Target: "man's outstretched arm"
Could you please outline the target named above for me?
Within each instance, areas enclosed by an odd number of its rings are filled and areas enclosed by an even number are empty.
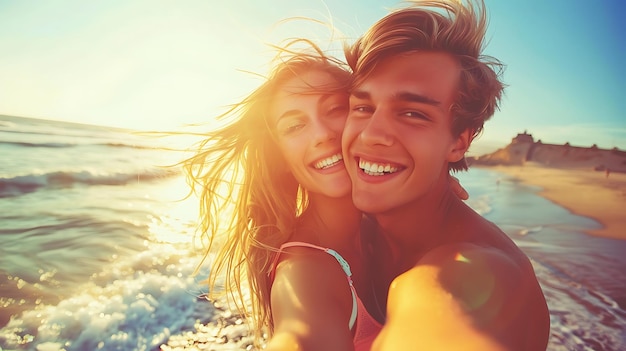
[[[395,279],[390,286],[387,308],[387,320],[372,349],[376,351],[401,350],[528,351],[542,351],[546,349],[549,332],[549,316],[542,293],[536,282],[535,274],[511,259],[498,250],[480,247],[469,244],[457,244],[439,248],[428,254],[413,268]]]

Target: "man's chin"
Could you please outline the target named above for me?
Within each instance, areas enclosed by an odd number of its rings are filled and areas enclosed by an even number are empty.
[[[353,201],[356,208],[362,212],[374,215],[376,214],[383,213],[387,210],[386,206],[380,203],[380,198],[376,198],[366,197],[368,198],[356,197],[353,193]]]

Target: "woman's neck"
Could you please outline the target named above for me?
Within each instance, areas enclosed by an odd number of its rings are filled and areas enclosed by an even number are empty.
[[[321,246],[333,248],[338,251],[348,251],[359,247],[355,245],[359,243],[358,233],[360,225],[361,212],[356,209],[353,204],[350,196],[339,198],[331,198],[315,194],[310,194],[308,206],[300,218],[298,226],[298,232],[294,237],[301,237],[302,239]]]

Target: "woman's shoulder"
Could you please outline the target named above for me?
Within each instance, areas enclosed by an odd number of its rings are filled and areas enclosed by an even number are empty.
[[[347,345],[351,345],[351,334],[348,326],[351,316],[352,298],[350,285],[347,276],[336,259],[322,248],[315,247],[308,245],[289,245],[281,248],[280,257],[276,269],[275,278],[271,287],[271,307],[275,329],[275,337],[293,336],[296,340],[290,340],[291,345],[296,342],[302,345],[309,345],[313,349],[319,349],[315,345],[327,343],[331,345],[342,345],[339,349],[346,349]],[[274,347],[283,349],[277,346],[281,342],[275,341]],[[319,337],[324,334],[324,338]]]
[[[311,277],[316,277],[320,272],[322,276],[330,274],[337,273],[345,279],[346,273],[342,268],[345,262],[341,256],[333,250],[306,242],[289,242],[282,245],[276,254],[277,258],[275,267],[277,275],[280,270],[284,274],[306,274]]]

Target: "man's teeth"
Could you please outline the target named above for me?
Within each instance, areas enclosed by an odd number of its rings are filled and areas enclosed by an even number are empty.
[[[381,164],[359,160],[359,167],[367,174],[373,176],[380,176],[398,171],[398,168],[390,165],[391,164]]]
[[[319,161],[315,164],[315,168],[320,169],[325,169],[333,166],[339,163],[343,158],[341,154],[336,154],[334,155],[329,157],[325,159]]]

